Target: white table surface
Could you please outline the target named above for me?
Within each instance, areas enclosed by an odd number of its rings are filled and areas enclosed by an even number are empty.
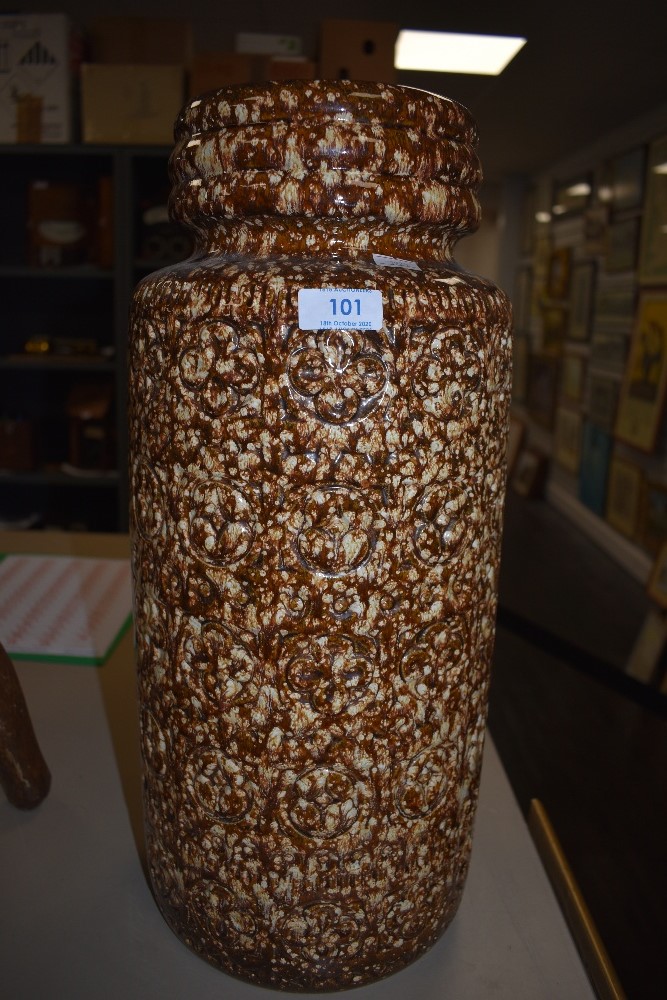
[[[279,994],[229,978],[194,955],[169,930],[153,901],[141,867],[142,841],[137,722],[131,637],[128,632],[111,659],[103,668],[29,663],[17,667],[39,741],[54,778],[49,796],[35,811],[23,812],[10,806],[0,792],[0,995],[8,1000],[221,1000],[251,1000]],[[360,1000],[406,1000],[492,1000],[576,1000],[595,997],[491,740],[487,739],[471,866],[461,906],[453,923],[433,949],[407,969],[381,982],[345,994]]]

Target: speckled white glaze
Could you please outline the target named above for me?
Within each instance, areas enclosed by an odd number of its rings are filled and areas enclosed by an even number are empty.
[[[226,90],[191,103],[179,120],[172,164],[174,214],[197,231],[198,248],[190,260],[146,278],[136,290],[131,325],[131,451],[133,560],[149,867],[156,897],[168,922],[188,945],[222,969],[258,983],[294,990],[333,990],[369,982],[403,967],[432,944],[455,914],[467,869],[481,758],[494,626],[509,397],[509,306],[501,291],[454,266],[449,253],[458,235],[477,225],[475,129],[466,111],[440,97],[378,84],[307,83]],[[298,290],[327,287],[381,289],[383,329],[307,331],[298,328]],[[375,265],[373,252],[417,261],[419,270]]]

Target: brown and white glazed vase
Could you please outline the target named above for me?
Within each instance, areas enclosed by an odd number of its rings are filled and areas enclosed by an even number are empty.
[[[510,305],[494,286],[459,269],[450,256],[455,240],[478,225],[476,128],[467,111],[450,100],[407,88],[366,83],[304,82],[223,89],[188,104],[178,120],[171,163],[173,216],[197,234],[192,258],[147,277],[136,289],[131,320],[131,523],[148,862],[155,897],[169,925],[188,946],[223,970],[253,982],[291,990],[335,990],[367,983],[400,969],[432,945],[455,914],[467,871],[479,778],[495,617],[509,400]],[[299,295],[304,289],[352,311],[346,318],[304,322]],[[367,321],[364,294],[380,304],[380,314]]]

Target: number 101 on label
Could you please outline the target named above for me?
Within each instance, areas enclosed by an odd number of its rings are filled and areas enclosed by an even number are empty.
[[[304,330],[319,330],[332,328],[378,330],[383,326],[383,315],[382,292],[377,289],[324,288],[316,289],[299,289],[298,296],[298,319],[299,327]]]

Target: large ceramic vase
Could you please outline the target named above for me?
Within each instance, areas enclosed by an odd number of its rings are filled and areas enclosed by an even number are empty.
[[[468,865],[482,751],[496,601],[509,397],[509,306],[502,292],[452,263],[453,243],[478,225],[476,131],[467,110],[446,99],[407,88],[344,81],[273,84],[225,89],[190,103],[179,118],[171,163],[173,215],[196,234],[197,248],[191,259],[147,277],[136,290],[131,321],[131,476],[133,559],[148,861],[155,898],[171,928],[194,951],[235,976],[288,990],[331,990],[359,985],[401,969],[431,946],[456,913]]]

